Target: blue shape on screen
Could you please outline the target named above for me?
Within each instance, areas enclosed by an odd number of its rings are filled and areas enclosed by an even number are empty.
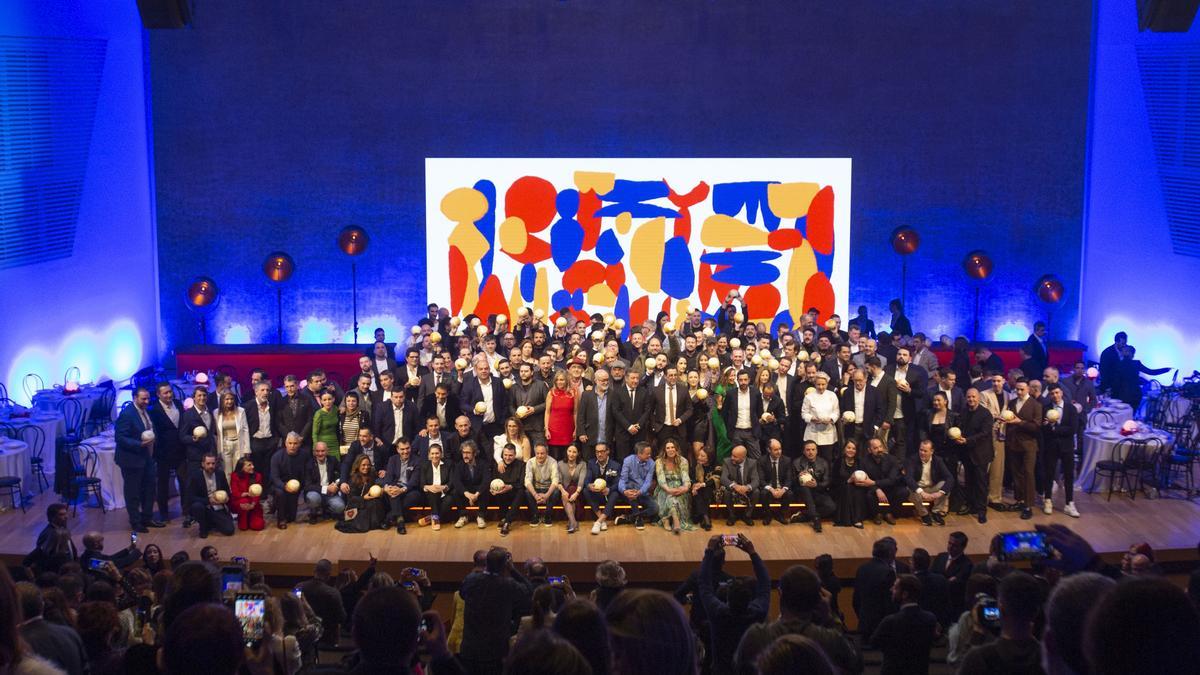
[[[619,262],[624,256],[624,251],[620,244],[615,231],[608,229],[601,233],[597,241],[596,249],[596,255],[599,260],[609,265]]]
[[[745,221],[754,225],[757,221],[757,214],[761,211],[764,225],[768,231],[776,231],[781,219],[769,209],[767,194],[767,186],[778,181],[752,181],[753,182],[717,183],[713,189],[713,209],[715,213],[735,217],[745,208],[746,212]]]
[[[680,214],[674,209],[652,204],[644,203],[651,200],[667,198],[669,191],[667,184],[662,181],[634,181],[617,179],[612,190],[601,196],[602,202],[613,202],[600,208],[595,215],[599,217],[613,217],[627,211],[635,218],[647,218],[662,217],[677,218]]]
[[[661,282],[663,292],[675,299],[690,297],[694,289],[696,278],[691,255],[686,240],[682,237],[677,236],[670,239],[665,243]]]
[[[533,302],[536,284],[537,268],[532,263],[527,263],[521,268],[520,285],[520,292],[522,299],[528,302]]]
[[[762,263],[778,259],[782,254],[776,251],[756,250],[747,250],[745,251],[721,251],[704,253],[701,257],[701,262],[714,265],[732,265]]]
[[[575,218],[578,212],[580,200],[578,191],[574,189],[564,189],[557,194],[556,201],[556,207],[557,211],[562,218]]]
[[[552,257],[560,272],[564,272],[568,268],[577,260],[582,250],[584,235],[583,227],[575,220],[563,218],[556,222],[551,228],[550,240]]]
[[[826,275],[827,278],[832,278],[833,254],[823,254],[814,250],[814,255],[818,270]]]
[[[482,234],[489,244],[488,250],[481,259],[482,272],[480,289],[482,290],[482,285],[492,273],[492,269],[495,245],[496,189],[494,184],[489,180],[479,180],[472,186],[486,197],[488,205],[486,213],[478,220],[474,224],[478,231]]]
[[[584,305],[584,295],[582,289],[577,289],[574,293],[570,293],[564,290],[560,290],[555,292],[552,298],[551,305],[554,310],[561,310],[565,308],[582,309]]]
[[[778,333],[779,326],[785,324],[793,328],[795,324],[791,319],[790,311],[786,310],[783,310],[774,317],[770,329],[772,335],[777,335]]]
[[[781,253],[770,251],[732,251],[730,252],[715,252],[702,255],[701,261],[716,266],[728,266],[727,268],[713,273],[713,278],[715,282],[738,285],[755,285],[775,282],[781,275],[776,267],[766,263],[780,257]]]
[[[616,318],[622,319],[625,323],[625,328],[620,332],[623,339],[627,337],[630,327],[630,303],[628,286],[623,284],[618,291],[613,313]]]

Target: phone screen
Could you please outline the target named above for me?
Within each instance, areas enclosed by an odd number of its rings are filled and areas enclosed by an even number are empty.
[[[243,588],[244,571],[239,567],[233,566],[223,567],[221,575],[222,589],[222,594],[239,591]]]
[[[89,559],[88,569],[93,570],[102,570],[106,561],[100,558],[94,558]]]
[[[130,537],[132,545],[136,545],[138,541],[138,535],[136,532],[132,532]]]
[[[1050,557],[1050,549],[1042,533],[1034,531],[1020,531],[1001,534],[1000,560],[1032,560]]]
[[[1000,621],[1000,610],[998,606],[992,605],[982,607],[982,616],[985,621],[992,622]]]
[[[722,536],[722,542],[724,546],[736,546],[739,540],[738,535],[734,534],[727,534]]]
[[[236,595],[234,607],[235,614],[241,624],[244,640],[249,647],[261,642],[264,633],[265,597],[261,594],[240,594]]]

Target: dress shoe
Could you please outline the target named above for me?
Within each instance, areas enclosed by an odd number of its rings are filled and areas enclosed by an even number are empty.
[[[702,529],[706,531],[711,531],[712,527],[712,523],[710,517],[706,515],[702,518],[701,525]]]
[[[946,523],[944,518],[941,514],[937,513],[933,513],[932,516],[934,522],[939,526],[945,526]]]
[[[194,521],[191,517],[185,517],[182,523],[182,528],[190,528]]]
[[[645,529],[645,527],[643,519],[640,515],[634,518],[634,523],[635,529],[640,531]]]
[[[285,521],[279,520],[281,521],[277,521],[277,528],[281,530],[284,530],[288,528],[288,523]]]
[[[396,526],[396,530],[398,534],[403,535],[407,534],[406,526],[402,519]]]
[[[613,525],[621,525],[627,523],[630,519],[627,514],[622,514],[617,516],[613,521]]]
[[[510,529],[510,523],[507,521],[503,521],[500,526],[500,533],[502,537],[508,536]]]
[[[896,520],[894,515],[889,512],[884,517],[886,521],[889,525],[896,525]]]
[[[771,523],[773,519],[772,517],[768,515],[768,516],[763,518],[762,522],[763,526],[769,526]]]
[[[874,518],[873,519],[875,525],[879,525],[882,524],[882,516],[879,514],[875,514]]]
[[[928,515],[921,516],[920,520],[924,526],[932,526],[933,522],[932,517]]]
[[[819,517],[814,517],[811,522],[813,528],[816,533],[822,533],[822,525],[821,521]]]
[[[729,526],[733,526],[735,525],[737,521],[733,517],[729,517],[726,521],[726,525]]]
[[[788,523],[788,519],[783,516],[780,512],[775,518],[778,523],[782,524],[786,524]]]
[[[1021,510],[1020,518],[1023,520],[1028,520],[1032,518],[1032,510],[1027,507]]]
[[[985,509],[978,514],[977,519],[979,524],[987,524],[987,514]]]
[[[152,528],[162,528],[166,526],[165,522],[158,520],[152,520],[145,524]]]
[[[1002,502],[991,502],[987,505],[991,508],[999,512],[1006,512],[1010,510],[1010,506]]]
[[[749,527],[753,527],[755,523],[752,516],[743,516],[743,522]]]
[[[966,505],[963,505],[956,509],[955,514],[960,516],[965,515],[970,515],[970,507]]]
[[[318,515],[314,513],[310,513],[308,516],[308,524],[312,525],[318,523],[319,519]]]

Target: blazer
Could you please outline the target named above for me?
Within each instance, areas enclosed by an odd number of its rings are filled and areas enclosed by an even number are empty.
[[[761,397],[762,414],[771,413],[776,421],[768,423],[760,421],[759,439],[764,443],[772,439],[783,441],[783,435],[789,419],[782,400],[778,395],[773,395],[770,400]],[[763,450],[767,450],[764,444]]]
[[[968,407],[963,410],[957,421],[965,443],[958,447],[964,448],[970,460],[978,466],[986,464],[994,459],[994,447],[992,442],[993,418],[991,413],[981,404],[972,410]],[[953,443],[950,447],[954,447],[959,444]]]
[[[892,422],[894,418],[897,405],[897,398],[898,392],[894,378],[891,374],[885,371],[877,384],[871,385],[875,388],[879,395],[880,409],[880,414],[878,420],[879,425]],[[869,385],[871,380],[867,380]]]
[[[918,675],[927,674],[929,670],[930,650],[936,635],[938,620],[935,614],[922,608],[916,602],[901,607],[899,611],[883,618],[878,624],[870,640],[871,644],[882,651],[881,675]]]
[[[853,589],[852,604],[859,621],[861,635],[873,637],[876,629],[885,616],[894,612],[891,589],[898,572],[886,561],[877,558],[873,558],[860,566],[856,573]]]
[[[828,492],[830,488],[832,479],[832,473],[830,465],[824,458],[818,456],[809,461],[806,457],[802,456],[793,461],[793,485],[798,488],[802,486],[798,475],[807,471],[816,482],[816,486],[808,489]]]
[[[1034,334],[1030,334],[1025,343],[1024,348],[1034,362],[1043,370],[1047,367],[1049,359],[1047,348],[1048,346],[1048,339],[1045,344]]]
[[[398,438],[403,437],[413,440],[420,426],[418,421],[415,407],[407,400],[403,403],[401,424],[403,428],[397,430],[394,416],[395,410],[392,400],[388,400],[375,409],[371,416],[375,435],[388,446],[393,446]]]
[[[444,411],[445,423],[441,425],[443,430],[453,430],[455,421],[461,414],[458,400],[456,396],[452,394],[446,398]],[[423,427],[426,419],[430,417],[438,417],[437,412],[437,405],[436,397],[432,396],[424,401],[420,408],[420,414],[417,420],[418,426]]]
[[[1074,444],[1079,422],[1079,414],[1075,409],[1074,405],[1064,400],[1061,419],[1056,423],[1045,423],[1042,429],[1043,441],[1043,446],[1047,452],[1066,453],[1075,451]]]
[[[461,458],[461,440],[454,442],[458,434],[456,430],[448,432],[443,429],[436,441],[432,441],[428,436],[421,436],[419,432],[412,438],[412,455],[422,460],[428,459],[430,445],[435,442],[441,445],[443,460],[452,464]],[[482,455],[482,448],[479,448],[480,452],[476,454]],[[452,461],[451,457],[457,458]]]
[[[252,396],[248,401],[243,403],[242,409],[244,410],[247,424],[248,434],[251,438],[258,432],[260,423],[256,398]],[[279,420],[279,405],[268,396],[268,411],[272,428],[268,430],[272,436],[278,438]]]
[[[378,369],[374,354],[372,349],[367,355],[371,360],[371,371],[376,387],[379,387],[379,377],[383,371]],[[392,349],[389,347],[388,355],[386,359],[386,370],[394,372],[396,368],[396,362],[392,355]]]
[[[595,389],[583,392],[576,407],[576,432],[579,437],[587,437],[586,445],[595,445],[598,441],[600,415],[604,414],[605,428],[608,438],[604,439],[611,444],[614,429],[613,406],[614,401],[613,390],[610,385],[606,397],[606,405],[604,411],[599,411],[599,398]]]
[[[943,483],[942,491],[949,496],[955,485],[955,477],[949,470],[942,459],[935,455],[931,461],[930,475],[934,484],[941,482]],[[919,454],[913,454],[906,457],[904,479],[906,484],[911,492],[916,492],[922,469]]]
[[[910,387],[910,392],[899,392],[903,416],[909,425],[916,424],[920,413],[928,407],[928,373],[922,368],[910,364],[907,370],[906,379]],[[894,365],[888,368],[888,373],[895,381],[896,375],[896,369]]]
[[[191,496],[191,505],[209,506],[209,498],[206,480],[202,469],[194,469],[189,478],[188,491]],[[233,496],[225,473],[218,467],[214,472],[215,485],[217,490],[222,490],[229,494],[231,501]]]
[[[864,388],[863,411],[862,419],[856,419],[855,424],[864,430],[865,436],[869,438],[875,435],[877,429],[882,422],[891,420],[884,417],[886,409],[881,399],[880,391],[868,383]],[[842,412],[855,410],[854,386],[852,385],[843,392],[840,398],[840,408]]]
[[[165,463],[173,467],[178,465],[185,457],[183,444],[179,431],[179,426],[172,422],[161,402],[156,399],[150,404],[149,413],[155,433],[154,457],[156,461]],[[178,401],[172,401],[171,407],[176,410],[181,425],[184,417],[184,411]]]
[[[642,431],[648,428],[653,409],[651,393],[640,387],[634,389],[634,397],[631,401],[628,386],[623,382],[614,387],[610,387],[609,404],[613,420],[613,430],[610,434],[610,439],[618,437],[629,437],[628,427],[637,424]]]
[[[936,574],[940,574],[950,580],[957,580],[965,583],[973,571],[973,564],[970,558],[965,554],[961,554],[951,562],[948,553],[943,552],[935,556],[930,570]]]
[[[859,464],[871,480],[875,481],[878,488],[887,490],[894,487],[906,485],[901,472],[902,467],[899,459],[892,455],[884,453],[877,458],[868,452],[860,455]]]
[[[364,453],[364,449],[359,441],[355,441],[349,445],[346,455],[340,459],[339,475],[342,482],[349,482],[351,470],[355,460]],[[383,470],[389,457],[394,454],[388,445],[380,443],[369,449],[372,465],[376,471]]]
[[[951,389],[948,395],[948,409],[956,413],[960,412],[965,405],[965,390],[957,385]],[[931,401],[936,393],[943,390],[936,386],[932,386],[928,389],[927,396],[927,400]],[[928,408],[932,408],[931,402]]]
[[[248,455],[250,451],[249,444],[249,435],[247,417],[244,409],[239,406],[236,409],[235,419],[238,447],[235,457],[240,457],[244,455]],[[224,442],[222,426],[220,422],[220,413],[214,411],[213,416],[216,435],[214,439],[215,448],[222,448]],[[229,467],[231,471],[233,467]]]
[[[841,366],[840,362],[835,357],[827,360],[823,360],[819,369],[829,375],[831,379],[829,384],[830,388],[840,386],[842,382],[842,376],[847,368]],[[853,358],[851,358],[851,364],[853,364]]]
[[[760,488],[762,484],[758,465],[753,461],[746,459],[743,463],[744,469],[743,482],[739,483],[733,479],[737,474],[737,468],[734,464],[732,458],[727,458],[722,465],[722,474],[720,479],[721,483],[724,487],[729,488],[735,484],[749,485],[753,491]]]
[[[154,425],[147,410],[146,416],[150,426],[144,424],[135,405],[130,404],[121,411],[116,421],[115,430],[115,438],[116,444],[114,461],[119,468],[135,470],[143,468],[148,463],[153,463],[153,447],[143,446],[141,437],[143,432],[148,430],[153,431]],[[154,431],[156,439],[158,433]]]
[[[1023,452],[1037,452],[1043,417],[1042,405],[1030,395],[1023,406],[1019,404],[1019,399],[1014,398],[1009,402],[1007,407],[1015,413],[1020,422],[1016,424],[1006,425],[1006,431],[1007,447],[1012,450]]]
[[[473,471],[473,477],[466,463],[460,462],[454,466],[451,472],[452,493],[459,495],[468,492],[484,492],[488,490],[492,475],[492,462],[478,459],[470,467]]]
[[[316,492],[324,494],[324,488],[331,484],[337,485],[340,481],[340,468],[337,462],[331,456],[327,456],[325,461],[327,466],[327,470],[326,481],[322,482],[320,479],[320,474],[315,457],[310,456],[306,468],[306,478],[302,481],[304,485],[303,490],[306,492]]]
[[[686,433],[687,425],[692,413],[691,399],[689,395],[687,385],[677,381],[674,389],[675,405],[675,417],[680,420],[679,431],[681,437]],[[658,433],[666,424],[666,390],[667,384],[665,379],[661,386],[654,388],[651,393],[652,410],[651,423],[652,431]]]
[[[483,401],[483,384],[475,377],[465,379],[459,393],[459,404],[462,411],[470,420],[473,429],[478,432],[483,424],[483,415],[476,414],[474,410],[476,403]],[[495,422],[502,423],[509,410],[507,392],[504,388],[499,378],[492,376],[488,382],[491,389],[492,406]]]
[[[758,459],[758,472],[763,487],[772,486],[777,479],[780,487],[791,491],[795,486],[792,460],[783,454],[778,458],[778,477],[772,469],[772,458],[768,452]]]
[[[420,472],[422,461],[410,455],[406,476],[402,473],[403,465],[402,459],[399,454],[393,454],[388,460],[383,481],[384,485],[402,486],[407,488],[409,492],[415,491],[419,488]]]
[[[207,436],[201,439],[193,439],[193,430],[198,427],[205,426],[197,410],[193,407],[185,411],[181,419],[179,433],[180,439],[185,451],[187,461],[199,464],[206,453],[214,451],[216,434],[215,429],[216,415],[209,409],[210,423],[207,427],[208,431]]]
[[[738,394],[740,390],[736,388],[726,392],[721,409],[721,414],[726,426],[727,433],[732,434],[736,427]],[[750,402],[750,413],[751,431],[757,437],[760,433],[762,410],[762,402],[761,397],[756,386],[752,384],[749,386]]]
[[[311,443],[311,429],[315,411],[310,398],[304,396],[302,392],[298,392],[296,396],[297,402],[297,409],[295,415],[292,414],[288,397],[284,396],[280,402],[279,407],[278,421],[276,425],[280,437],[285,438],[289,432],[294,432],[300,435],[305,445]]]
[[[432,485],[434,481],[434,471],[437,470],[441,485],[452,486],[451,477],[451,469],[449,463],[443,462],[436,468],[429,461],[423,461],[420,466],[418,483],[422,491],[425,486]]]
[[[550,393],[546,383],[534,378],[527,387],[518,380],[507,392],[509,405],[505,415],[517,417],[516,410],[523,406],[534,408],[525,418],[518,418],[526,434],[541,434],[545,427],[545,410]]]
[[[416,403],[421,404],[433,397],[436,389],[439,384],[447,385],[449,397],[456,399],[458,395],[460,386],[455,374],[452,372],[444,372],[439,375],[431,370],[423,375],[421,379],[421,384],[418,390]]]

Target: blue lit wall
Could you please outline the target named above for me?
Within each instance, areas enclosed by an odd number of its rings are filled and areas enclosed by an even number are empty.
[[[393,337],[424,310],[424,158],[430,156],[716,156],[853,158],[851,304],[867,303],[878,319],[899,290],[900,262],[887,243],[894,227],[911,224],[923,235],[921,249],[910,261],[908,298],[916,325],[934,333],[970,333],[974,295],[959,266],[967,250],[984,248],[996,262],[995,278],[982,290],[981,338],[1003,329],[1020,338],[1043,312],[1031,290],[1045,272],[1062,276],[1069,294],[1051,322],[1054,337],[1077,337],[1084,155],[1092,10],[1088,2],[706,2],[551,2],[493,3],[360,1],[353,3],[208,0],[191,30],[151,34],[162,311],[168,347],[199,342],[198,326],[181,300],[188,281],[197,273],[214,277],[224,296],[209,325],[210,341],[274,341],[274,294],[260,270],[265,254],[280,248],[293,254],[298,270],[283,292],[287,342],[346,339],[351,323],[349,260],[336,251],[333,237],[344,224],[361,223],[374,238],[358,265],[363,331],[384,323]]]
[[[12,148],[25,135],[15,127],[6,128],[0,165],[5,213],[13,206],[48,211],[58,206],[52,198],[74,199],[74,241],[59,250],[56,259],[0,269],[0,381],[6,384],[12,397],[23,402],[22,379],[26,373],[37,373],[48,383],[60,383],[67,368],[79,366],[84,382],[106,377],[125,378],[157,357],[158,343],[156,264],[144,70],[144,40],[135,3],[82,0],[9,0],[0,4],[0,34],[6,37],[7,59],[20,58],[21,38],[51,38],[82,58],[77,71],[61,58],[39,78],[50,119],[64,119],[54,114],[79,102],[64,99],[64,92],[76,92],[81,72],[103,59],[98,80],[89,72],[94,88],[86,105],[86,120],[66,115],[77,122],[69,128],[52,128],[52,145],[38,149],[41,165],[22,177],[13,165],[22,160]],[[77,160],[82,185],[54,196],[35,190],[35,170],[74,172]],[[10,103],[23,94],[3,90],[15,82],[9,78],[0,83],[0,98]],[[11,123],[16,114],[10,109],[0,116],[0,122]],[[10,232],[26,232],[13,221],[5,222]],[[77,125],[91,125],[90,141]],[[10,59],[6,68],[21,68]],[[67,146],[82,138],[77,147]]]
[[[1082,340],[1092,346],[1091,358],[1098,358],[1100,350],[1112,343],[1113,333],[1126,330],[1142,361],[1152,367],[1179,367],[1185,376],[1200,367],[1200,293],[1196,289],[1200,273],[1200,258],[1175,254],[1169,231],[1161,174],[1171,168],[1160,166],[1156,158],[1137,48],[1195,48],[1200,41],[1200,23],[1184,34],[1138,33],[1136,3],[1113,0],[1100,0],[1097,13],[1091,144],[1088,177],[1087,227],[1081,323]],[[1177,155],[1194,167],[1200,165],[1200,132],[1191,129],[1192,148]],[[1191,81],[1192,122],[1200,115],[1200,72]],[[1194,218],[1200,207],[1193,198],[1188,205]],[[1192,181],[1200,179],[1200,169],[1192,169]],[[1181,127],[1178,139],[1188,137]],[[1158,379],[1168,381],[1171,372]]]

